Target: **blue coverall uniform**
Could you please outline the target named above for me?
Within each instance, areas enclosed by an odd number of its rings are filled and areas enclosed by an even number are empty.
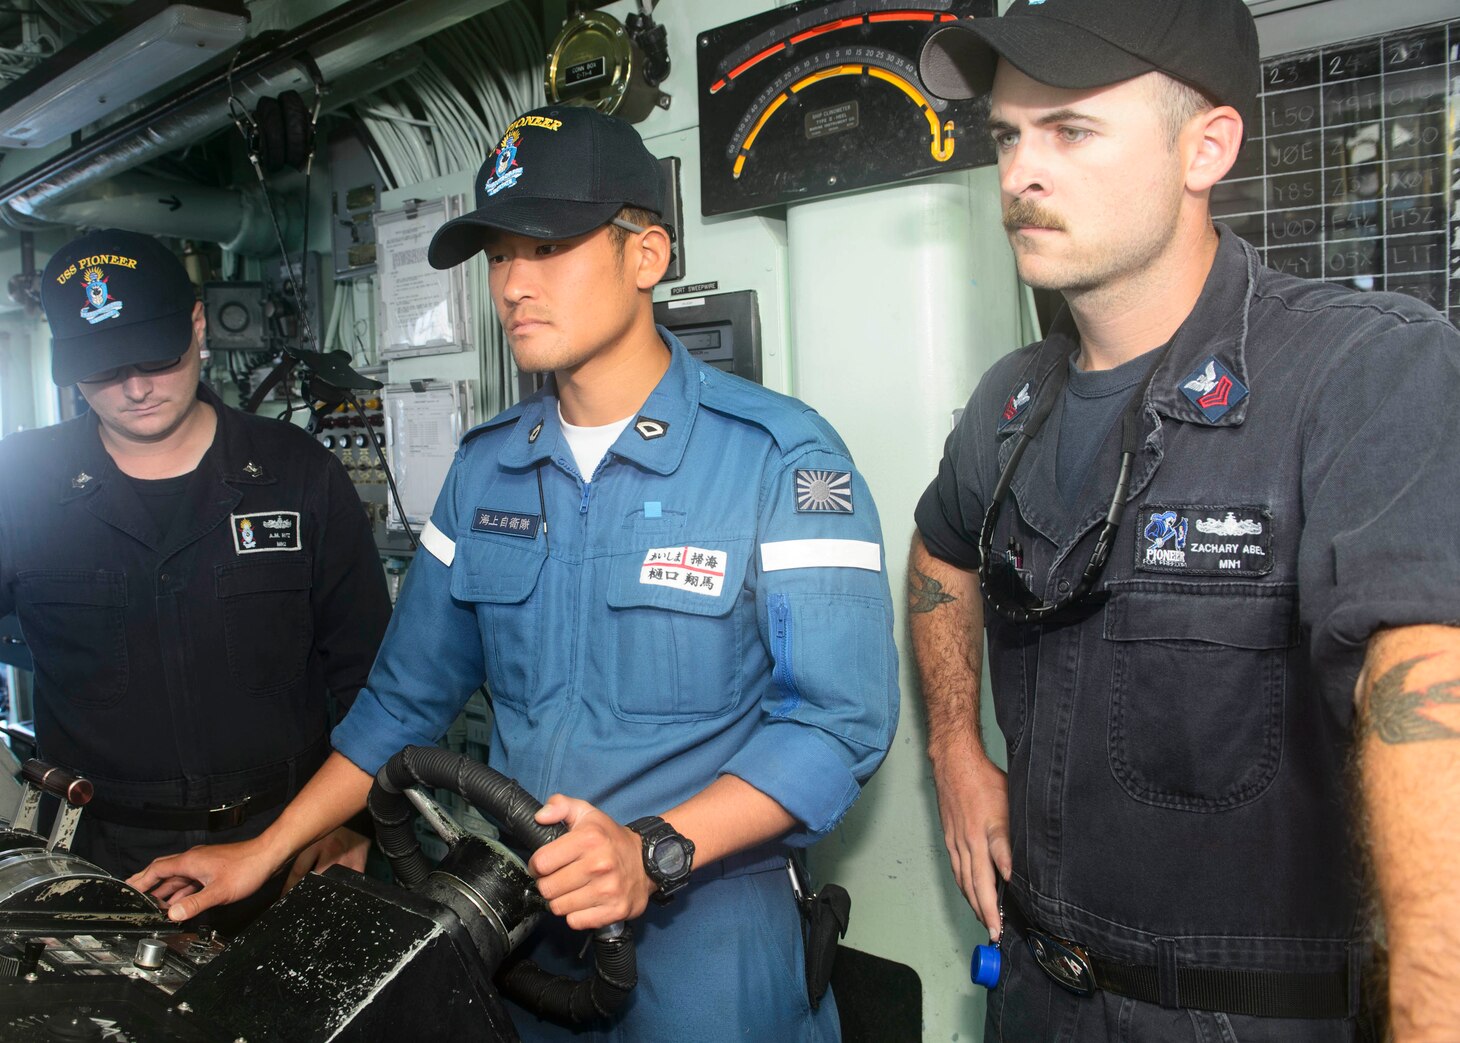
[[[333,737],[335,748],[370,773],[404,744],[435,742],[485,676],[495,710],[490,763],[542,799],[557,792],[588,800],[621,823],[666,811],[728,773],[776,799],[801,825],[791,836],[715,864],[697,866],[689,886],[668,906],[653,906],[636,923],[640,983],[621,1017],[597,1039],[833,1040],[838,1034],[834,1001],[812,1013],[806,1000],[799,920],[785,869],[788,846],[807,846],[837,826],[888,749],[898,715],[897,663],[877,512],[835,431],[805,405],[697,362],[661,327],[672,358],[667,373],[586,482],[562,434],[553,385],[467,434],[453,463],[369,682]],[[529,955],[550,969],[585,973],[576,956],[583,944],[553,920]],[[556,1028],[518,1010],[513,1014],[525,1039],[560,1038]]]

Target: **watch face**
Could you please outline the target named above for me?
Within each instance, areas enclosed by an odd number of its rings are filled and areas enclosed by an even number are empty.
[[[667,837],[654,844],[652,856],[654,863],[665,876],[672,880],[684,872],[687,867],[687,861],[682,844],[674,837]]]

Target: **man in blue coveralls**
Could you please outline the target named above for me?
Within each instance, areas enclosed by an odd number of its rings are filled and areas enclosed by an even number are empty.
[[[696,362],[667,330],[654,327],[651,294],[670,260],[659,168],[630,125],[584,108],[560,107],[534,111],[513,123],[478,177],[476,210],[443,226],[431,244],[430,263],[444,269],[486,249],[493,301],[520,369],[553,374],[542,391],[467,434],[449,473],[370,680],[333,738],[335,753],[275,826],[253,842],[162,858],[133,882],[156,890],[179,920],[255,887],[279,863],[362,807],[374,771],[405,743],[434,743],[485,676],[494,702],[491,765],[549,799],[538,820],[571,827],[529,861],[557,922],[530,942],[529,955],[550,970],[581,972],[582,930],[633,919],[638,946],[639,987],[601,1039],[836,1040],[836,1008],[829,998],[813,1011],[807,999],[799,919],[785,865],[789,852],[818,840],[839,822],[887,751],[898,713],[896,657],[877,512],[838,435],[809,407]],[[517,1026],[527,1039],[559,1038],[565,1031],[517,1011]]]

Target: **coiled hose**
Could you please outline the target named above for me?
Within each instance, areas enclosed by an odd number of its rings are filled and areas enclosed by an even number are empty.
[[[366,802],[376,825],[377,840],[402,885],[413,890],[426,880],[433,867],[420,848],[413,828],[414,809],[404,792],[413,786],[449,788],[496,822],[519,843],[534,851],[568,832],[563,824],[541,825],[534,818],[542,804],[510,778],[465,756],[435,747],[406,746],[379,770]],[[621,1007],[637,982],[635,949],[630,928],[620,923],[594,932],[595,972],[582,980],[549,973],[528,959],[509,960],[498,975],[498,984],[504,994],[533,1013],[571,1026],[610,1016]]]

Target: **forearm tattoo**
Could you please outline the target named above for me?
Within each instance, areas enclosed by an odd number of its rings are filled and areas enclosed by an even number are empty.
[[[1399,663],[1387,671],[1372,684],[1368,697],[1367,730],[1377,735],[1380,740],[1391,745],[1435,740],[1460,738],[1460,732],[1431,717],[1427,711],[1438,706],[1460,704],[1460,679],[1443,681],[1421,688],[1407,687],[1408,676],[1413,668],[1430,656],[1419,656]]]
[[[943,584],[910,565],[910,570],[907,583],[909,598],[910,611],[914,613],[924,613],[931,612],[940,605],[957,600],[955,596],[944,592]]]

